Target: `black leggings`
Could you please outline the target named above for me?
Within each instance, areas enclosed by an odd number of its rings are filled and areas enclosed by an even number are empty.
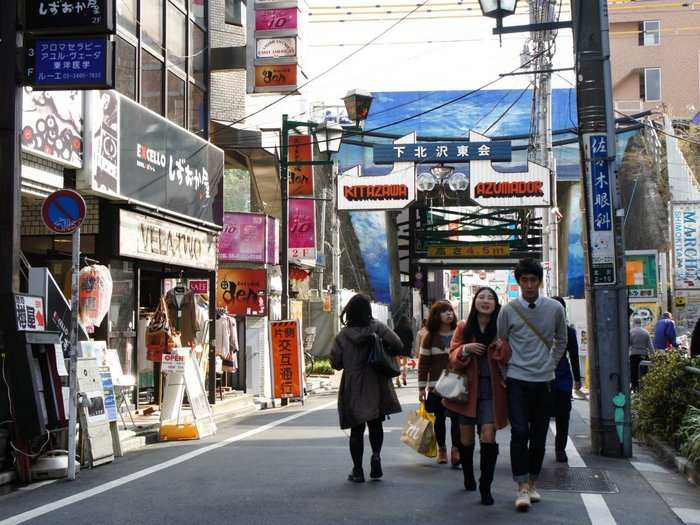
[[[380,418],[351,427],[350,440],[349,438],[350,451],[354,467],[358,469],[362,468],[363,453],[364,447],[364,439],[365,425],[369,430],[369,439],[373,454],[379,457],[383,442],[383,428],[382,423],[383,419]]]
[[[452,446],[457,447],[461,446],[460,430],[458,418],[448,414],[447,410],[442,403],[442,398],[433,392],[429,392],[426,404],[426,410],[430,411],[435,417],[435,422],[434,427],[436,439],[439,448],[446,448],[446,420],[449,416],[451,423],[451,433]]]

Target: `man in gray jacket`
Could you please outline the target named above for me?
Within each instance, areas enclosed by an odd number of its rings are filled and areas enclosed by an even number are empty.
[[[535,486],[543,461],[550,414],[549,404],[551,384],[555,377],[555,367],[566,351],[567,337],[566,315],[563,307],[557,301],[538,295],[543,278],[543,269],[539,261],[529,258],[520,260],[513,271],[522,296],[501,308],[497,323],[499,338],[509,343],[512,353],[507,372],[507,390],[511,437],[510,450],[513,479],[518,485],[518,493],[515,503],[517,510],[527,511],[533,503],[542,499]]]
[[[631,385],[632,391],[637,391],[639,386],[639,370],[641,361],[647,359],[650,354],[654,352],[651,336],[642,326],[642,320],[638,318],[633,318],[633,327],[630,331],[629,340],[630,365]]]

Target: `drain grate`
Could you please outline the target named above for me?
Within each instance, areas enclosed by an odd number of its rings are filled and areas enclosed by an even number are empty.
[[[569,492],[592,493],[618,493],[619,491],[617,487],[608,477],[606,472],[600,469],[578,467],[568,468],[550,468],[542,470],[537,483],[538,489],[552,491]]]

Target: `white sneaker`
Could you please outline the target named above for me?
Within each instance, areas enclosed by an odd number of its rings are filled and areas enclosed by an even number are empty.
[[[536,503],[541,501],[541,496],[537,490],[536,489],[536,488],[531,486],[527,491],[531,502]]]
[[[528,511],[531,506],[531,498],[528,490],[520,490],[517,497],[515,501],[515,506],[518,511],[524,512]]]

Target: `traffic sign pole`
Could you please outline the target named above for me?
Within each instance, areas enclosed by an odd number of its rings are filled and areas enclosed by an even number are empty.
[[[71,319],[70,342],[69,371],[69,404],[68,447],[68,460],[67,479],[74,480],[76,473],[75,465],[76,449],[77,405],[77,383],[78,331],[79,288],[80,230],[79,227],[72,233],[72,274],[71,297]]]

